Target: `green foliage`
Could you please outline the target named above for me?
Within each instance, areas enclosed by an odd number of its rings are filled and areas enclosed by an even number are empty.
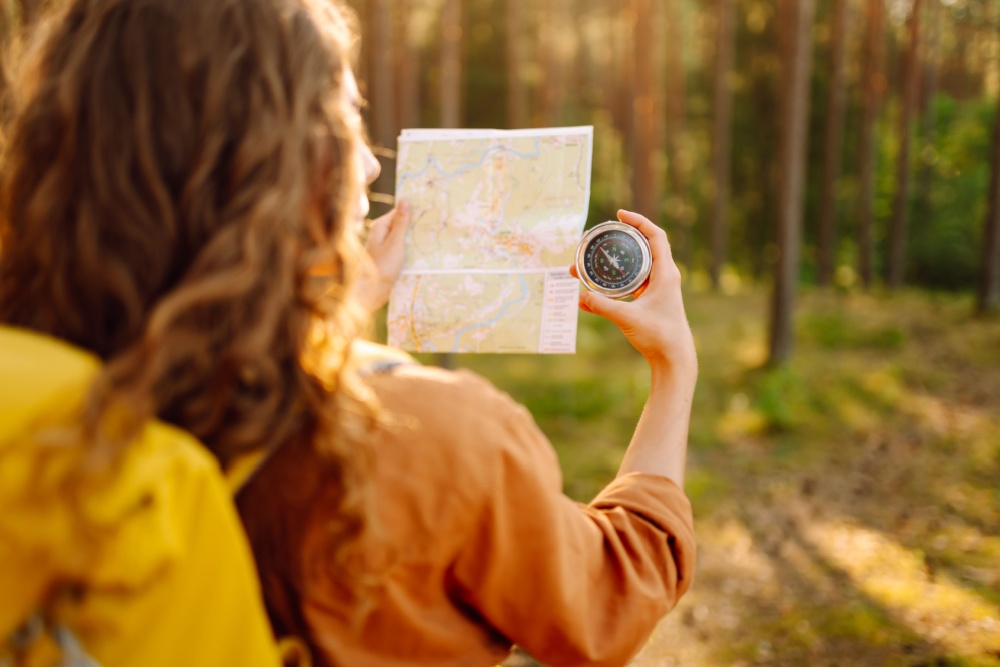
[[[981,265],[981,232],[986,210],[986,197],[990,168],[989,150],[996,105],[988,101],[959,102],[948,97],[939,96],[934,107],[937,139],[932,146],[925,146],[920,153],[922,167],[930,170],[931,185],[929,193],[916,192],[910,249],[911,276],[914,282],[927,286],[955,289],[974,285]]]
[[[907,336],[897,325],[873,326],[852,318],[842,311],[810,313],[802,317],[799,331],[807,339],[813,340],[827,349],[850,348],[862,348],[888,350],[896,350],[902,348]]]
[[[769,433],[778,433],[790,431],[796,426],[796,404],[802,403],[804,386],[801,377],[787,365],[779,368],[766,370],[756,383],[753,401],[753,405],[763,417]]]
[[[946,290],[972,290],[979,275],[982,226],[986,205],[990,140],[997,104],[987,97],[988,59],[971,55],[979,46],[960,47],[964,40],[987,44],[993,33],[981,3],[959,0],[939,16],[941,39],[939,91],[931,107],[933,133],[927,137],[924,110],[915,117],[907,280],[918,285]],[[529,41],[521,78],[529,101],[530,125],[540,123],[544,96],[553,87],[565,103],[551,123],[595,125],[595,147],[589,225],[612,217],[618,208],[629,206],[632,158],[637,151],[661,149],[633,144],[628,104],[621,104],[633,68],[621,58],[628,49],[619,44],[626,21],[626,4],[597,0],[573,0],[569,22],[548,26],[546,4],[526,5],[524,32],[541,39]],[[728,265],[740,274],[761,278],[768,274],[777,255],[774,226],[780,202],[775,188],[778,144],[784,129],[780,115],[784,81],[779,46],[781,14],[772,0],[736,0],[736,57],[730,78],[733,97],[730,198],[727,213]],[[676,191],[668,169],[663,170],[661,211],[679,258],[694,272],[709,263],[708,220],[715,201],[712,170],[715,73],[713,66],[714,4],[683,1],[679,10],[683,21],[681,52],[685,78],[683,155],[665,155],[683,164],[687,183],[684,193]],[[463,7],[463,124],[468,127],[509,127],[505,0],[465,0]],[[832,1],[817,2],[809,121],[801,281],[808,284],[815,280],[825,125],[829,114]],[[890,3],[896,12],[886,26],[886,89],[876,125],[874,213],[875,270],[881,276],[898,174],[899,62],[905,49],[905,28],[897,12],[908,3]],[[857,215],[859,204],[860,45],[855,39],[864,33],[864,12],[857,10],[847,58],[847,112],[841,149],[842,167],[835,194],[838,225],[837,264],[857,267]],[[417,0],[413,14],[424,28],[420,56],[421,121],[436,126],[440,115],[439,40],[436,23],[437,5],[429,0]],[[546,48],[554,44],[561,55],[559,74],[545,72]],[[690,227],[676,224],[679,198],[691,214]]]

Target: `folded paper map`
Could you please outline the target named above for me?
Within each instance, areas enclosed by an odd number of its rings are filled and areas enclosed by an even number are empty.
[[[487,130],[403,130],[398,143],[396,199],[410,204],[412,220],[406,243],[406,265],[390,297],[387,320],[389,344],[413,352],[496,353],[575,353],[579,284],[568,272],[581,237],[589,205],[593,134],[590,126],[509,131]]]

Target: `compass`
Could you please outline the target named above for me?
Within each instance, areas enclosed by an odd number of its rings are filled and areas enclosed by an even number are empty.
[[[622,222],[611,221],[597,224],[585,234],[577,250],[576,261],[577,272],[584,285],[592,291],[617,299],[622,299],[633,294],[645,283],[649,275],[652,261],[651,253],[648,241],[638,230]]]

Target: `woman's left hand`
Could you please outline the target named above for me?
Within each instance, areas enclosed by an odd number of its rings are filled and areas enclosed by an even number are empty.
[[[356,300],[370,312],[375,312],[387,303],[393,286],[401,271],[405,260],[405,238],[411,219],[409,206],[405,202],[401,202],[393,209],[384,215],[372,221],[365,246],[367,256],[363,262],[354,289]]]

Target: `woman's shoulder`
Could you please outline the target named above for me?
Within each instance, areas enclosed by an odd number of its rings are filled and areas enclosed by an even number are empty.
[[[375,453],[383,476],[394,478],[394,483],[417,487],[430,486],[461,498],[472,507],[517,487],[525,476],[537,479],[557,492],[561,489],[561,473],[555,451],[526,408],[482,376],[467,370],[451,370],[408,363],[367,379],[378,398],[383,416]],[[432,497],[437,490],[420,491]]]
[[[461,444],[465,447],[489,445],[507,447],[522,444],[525,428],[533,438],[540,434],[529,411],[505,392],[481,375],[467,369],[453,370],[408,363],[371,377],[368,382],[375,392],[387,421],[400,431],[409,431],[415,435],[432,433],[448,442]]]

